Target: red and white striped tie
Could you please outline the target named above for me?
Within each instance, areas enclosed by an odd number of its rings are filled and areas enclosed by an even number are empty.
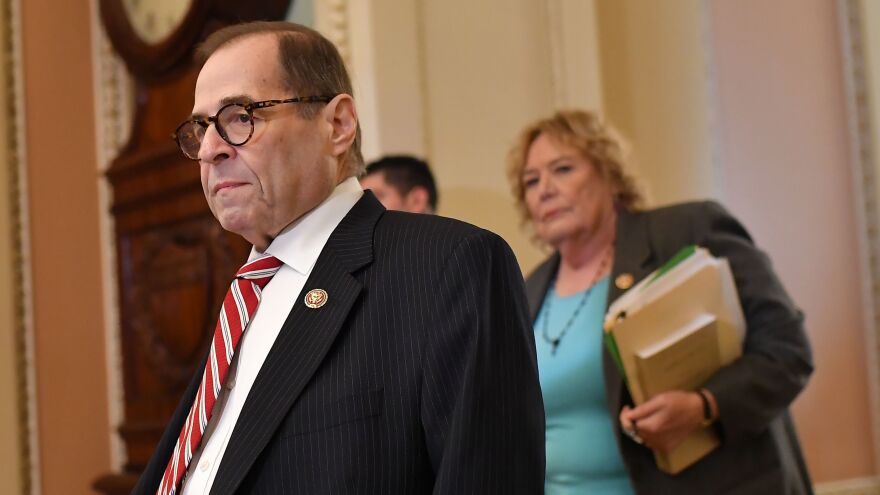
[[[261,291],[281,267],[282,262],[273,256],[266,256],[248,263],[239,270],[226,295],[221,308],[209,355],[198,391],[185,422],[163,476],[156,495],[174,495],[178,490],[182,478],[193,456],[197,450],[216,401],[226,377],[237,346],[261,299]]]

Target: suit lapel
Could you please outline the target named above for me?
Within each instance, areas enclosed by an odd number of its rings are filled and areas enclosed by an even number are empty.
[[[363,286],[351,274],[372,261],[372,232],[384,209],[368,190],[335,229],[297,299],[259,373],[247,398],[225,451],[224,456],[211,490],[211,494],[233,494],[240,484],[322,362],[341,329]],[[324,289],[329,296],[325,305],[314,309],[305,306],[304,297],[311,289]]]
[[[649,232],[648,217],[647,213],[632,213],[621,209],[618,213],[618,220],[615,244],[615,255],[608,295],[608,304],[617,299],[626,289],[617,286],[618,277],[624,274],[630,274],[635,284],[652,270],[651,261],[654,256]]]
[[[529,278],[526,288],[529,305],[529,313],[532,324],[534,324],[542,304],[559,268],[560,256],[558,252],[554,252],[552,256],[538,267]]]
[[[606,308],[621,295],[626,291],[618,286],[617,282],[622,275],[630,275],[635,284],[649,274],[652,269],[653,254],[648,221],[648,215],[644,213],[633,213],[623,210],[619,210],[615,246],[615,258],[610,280]],[[616,419],[622,404],[623,379],[614,361],[608,352],[603,352],[603,367],[606,389],[606,398],[612,418]],[[612,422],[617,425],[617,420]]]

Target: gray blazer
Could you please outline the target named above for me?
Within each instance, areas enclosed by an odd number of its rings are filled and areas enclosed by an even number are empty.
[[[615,259],[609,289],[608,304],[623,292],[613,283],[620,274],[629,273],[637,281],[654,270],[686,245],[693,244],[708,248],[712,254],[729,260],[747,322],[743,356],[733,364],[719,371],[705,385],[716,397],[720,413],[717,425],[722,441],[721,447],[678,475],[672,476],[658,470],[650,450],[633,442],[621,433],[617,419],[623,404],[632,403],[618,370],[606,351],[603,357],[607,402],[621,452],[637,494],[666,494],[697,493],[759,495],[812,494],[812,488],[788,408],[805,385],[813,369],[810,347],[803,329],[803,316],[790,299],[773,271],[768,257],[756,248],[743,226],[716,202],[682,204],[639,213],[619,212],[615,248]],[[560,257],[556,252],[527,278],[526,285],[531,317],[534,321],[558,267]]]

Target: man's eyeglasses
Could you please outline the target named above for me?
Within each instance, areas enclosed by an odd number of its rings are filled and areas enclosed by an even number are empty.
[[[189,159],[197,160],[200,148],[208,127],[213,123],[222,139],[232,146],[241,146],[248,142],[254,131],[254,123],[253,114],[254,110],[261,109],[288,103],[328,103],[336,96],[309,96],[278,100],[270,100],[248,103],[230,103],[220,108],[215,115],[205,118],[195,118],[187,120],[179,125],[172,136],[176,141],[183,154]]]

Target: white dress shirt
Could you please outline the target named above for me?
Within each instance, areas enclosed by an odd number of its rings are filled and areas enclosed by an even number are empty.
[[[326,200],[282,231],[264,251],[282,261],[283,265],[263,290],[260,304],[241,340],[230,367],[226,382],[219,395],[199,448],[194,454],[183,483],[183,495],[207,494],[210,490],[237,420],[256,377],[296,301],[289,296],[300,293],[329,237],[342,219],[361,197],[363,192],[356,178],[351,177],[338,185]],[[252,248],[248,262],[264,254]]]

